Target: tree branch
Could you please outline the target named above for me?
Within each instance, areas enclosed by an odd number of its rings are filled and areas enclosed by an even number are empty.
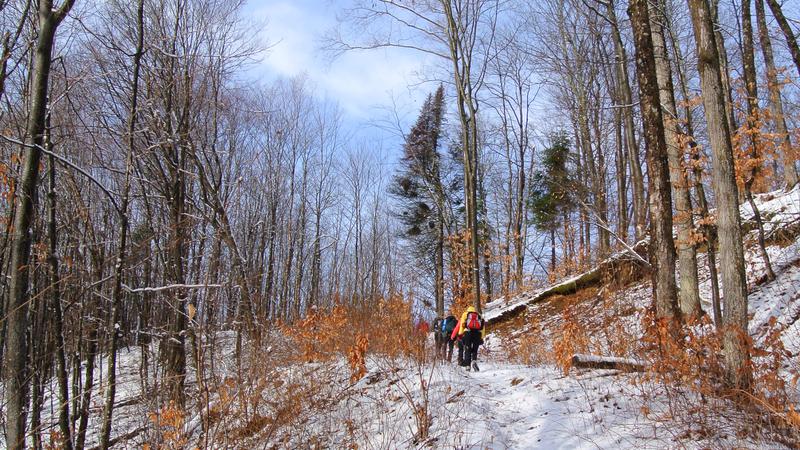
[[[48,150],[41,146],[36,144],[28,144],[5,135],[0,135],[0,138],[8,142],[29,148],[34,148],[39,150],[45,154],[54,158],[64,165],[75,170],[86,177],[94,184],[107,196],[117,213],[121,215],[123,213],[117,203],[112,192],[108,189],[99,181],[90,174],[76,164],[61,156]]]

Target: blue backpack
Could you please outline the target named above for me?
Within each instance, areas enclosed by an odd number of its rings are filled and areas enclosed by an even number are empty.
[[[457,320],[455,316],[451,315],[443,320],[442,325],[442,332],[448,339],[457,325]]]

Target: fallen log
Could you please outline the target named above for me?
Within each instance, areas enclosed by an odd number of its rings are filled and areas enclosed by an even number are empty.
[[[637,272],[635,277],[642,276],[647,268],[641,265],[647,263],[642,255],[646,255],[649,241],[644,240],[639,242],[631,249],[614,254],[591,269],[555,284],[537,292],[519,297],[515,304],[508,305],[487,303],[487,310],[484,315],[487,324],[492,325],[510,319],[525,310],[528,306],[545,300],[557,295],[567,296],[589,287],[603,284],[604,279],[608,277],[624,277],[624,272]]]
[[[573,367],[591,369],[613,369],[628,372],[639,372],[644,371],[646,366],[644,362],[629,358],[602,356],[582,354],[575,354],[571,360]]]

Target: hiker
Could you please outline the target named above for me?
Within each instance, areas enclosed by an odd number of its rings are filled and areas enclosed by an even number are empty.
[[[441,328],[442,343],[441,354],[441,358],[449,362],[452,361],[452,356],[454,344],[454,339],[452,339],[452,334],[458,323],[457,318],[453,315],[449,315],[442,321]]]
[[[462,364],[468,371],[473,370],[478,371],[477,358],[478,348],[483,342],[485,331],[484,323],[483,319],[474,307],[470,306],[462,315],[459,325],[459,329],[458,334],[462,336],[462,344],[464,348],[463,352],[464,354]]]
[[[435,354],[437,359],[442,352],[444,347],[444,343],[445,339],[442,333],[443,319],[440,317],[436,317],[433,323],[433,330],[435,345]]]
[[[416,332],[423,334],[423,335],[428,333],[430,329],[428,322],[423,319],[419,319],[414,328]]]
[[[462,336],[459,333],[461,324],[458,320],[450,336],[450,341],[456,343],[458,347],[457,364],[460,366],[464,366],[463,362],[464,348],[462,340]]]

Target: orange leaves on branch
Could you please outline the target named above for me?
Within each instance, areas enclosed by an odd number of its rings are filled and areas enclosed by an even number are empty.
[[[310,311],[306,317],[290,325],[281,326],[282,331],[294,341],[304,362],[326,361],[339,357],[345,357],[355,372],[361,367],[365,370],[365,355],[370,352],[395,356],[399,354],[411,355],[416,353],[420,340],[424,346],[425,335],[419,336],[414,331],[411,302],[400,296],[394,296],[369,305],[347,305],[339,304],[328,310],[320,308]]]
[[[681,108],[689,107],[690,108],[694,108],[699,107],[702,103],[702,95],[696,95],[688,99],[678,102],[677,106]]]
[[[470,235],[467,229],[459,233],[447,237],[447,244],[451,250],[450,267],[449,273],[451,274],[450,285],[451,292],[453,293],[453,300],[451,306],[451,312],[456,313],[465,309],[467,306],[472,304],[472,295],[473,287],[471,279],[471,267],[470,262],[471,258],[470,245]]]
[[[4,163],[0,163],[0,200],[8,204],[12,201],[15,191],[15,180],[11,172],[11,169],[9,165]],[[16,154],[11,156],[13,159]]]
[[[572,357],[577,353],[588,353],[590,349],[590,342],[585,327],[578,320],[571,306],[563,310],[563,327],[560,334],[555,339],[553,349],[557,365],[563,372],[566,376],[572,365]]]
[[[753,192],[761,192],[769,189],[770,176],[774,175],[770,165],[765,163],[770,159],[774,159],[778,157],[777,145],[774,139],[775,135],[765,131],[764,120],[768,115],[765,110],[756,109],[751,116],[744,114],[742,124],[733,136],[732,143],[734,147],[736,181],[741,190],[747,182],[752,183]]]
[[[354,382],[362,378],[366,372],[366,366],[365,359],[369,343],[368,335],[363,334],[359,334],[354,345],[348,350],[348,363],[351,370],[351,382]]]
[[[157,447],[171,449],[182,449],[187,447],[189,441],[184,431],[185,420],[186,416],[184,411],[171,401],[168,405],[162,408],[157,412],[151,412],[148,416],[149,420],[155,426],[159,440]]]

